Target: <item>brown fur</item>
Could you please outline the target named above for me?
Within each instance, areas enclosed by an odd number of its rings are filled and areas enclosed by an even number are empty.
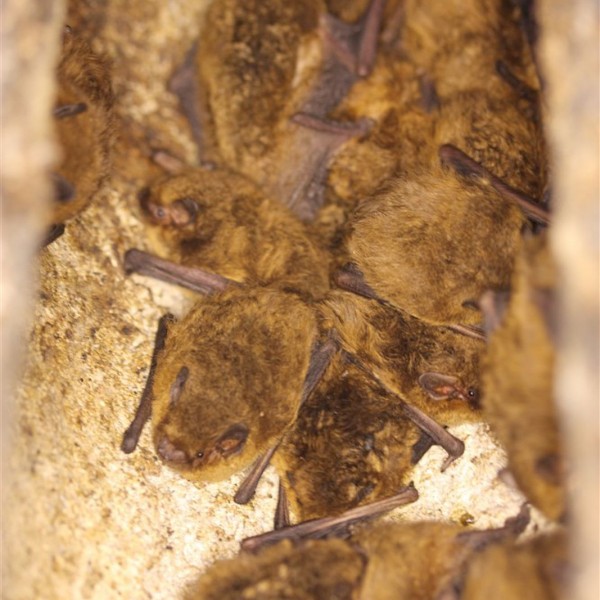
[[[538,98],[526,98],[497,73],[497,62],[502,61],[514,76],[534,90],[540,89],[531,51],[519,23],[520,13],[513,4],[504,0],[433,2],[426,3],[410,0],[406,5],[405,27],[402,38],[402,47],[415,63],[431,77],[441,105],[434,138],[438,145],[450,143],[458,147],[508,184],[536,198],[541,198],[546,186],[547,161]]]
[[[571,574],[567,553],[568,547],[566,536],[561,532],[547,534],[521,545],[507,543],[491,546],[473,558],[469,566],[460,598],[464,600],[502,600],[510,598],[526,598],[534,600],[559,600],[568,597],[568,580]]]
[[[407,524],[387,523],[365,526],[356,532],[348,542],[335,539],[303,542],[294,546],[287,540],[265,549],[254,555],[243,554],[234,559],[217,563],[207,571],[191,589],[188,598],[252,598],[256,600],[273,600],[281,598],[296,598],[316,600],[323,598],[377,600],[458,600],[462,597],[459,591],[465,572],[470,572],[472,563],[478,565],[478,553],[483,551],[482,558],[487,556],[486,548],[497,549],[507,554],[515,551],[514,539],[522,529],[523,524],[484,531],[468,530],[452,524],[429,522]],[[559,558],[564,548],[559,546],[554,552]],[[531,548],[543,545],[546,541],[530,544]],[[535,573],[523,573],[523,579],[529,576],[535,578]],[[512,574],[504,573],[509,579]]]
[[[114,135],[112,116],[113,95],[108,64],[105,58],[94,53],[88,44],[69,29],[64,34],[62,55],[57,71],[58,92],[55,104],[57,109],[66,105],[85,103],[86,111],[54,120],[62,157],[55,171],[74,188],[75,195],[67,202],[55,202],[53,209],[53,223],[63,222],[81,211],[90,201],[109,177],[111,148]]]
[[[207,110],[214,126],[215,150],[228,165],[252,176],[256,175],[257,163],[273,148],[275,131],[281,126],[282,115],[286,119],[291,116],[289,102],[298,84],[295,79],[298,59],[302,52],[301,43],[310,44],[317,40],[318,17],[322,7],[321,2],[310,0],[292,3],[277,0],[242,2],[235,0],[226,0],[212,3],[206,15],[198,51],[198,64],[201,86]]]
[[[356,120],[363,117],[373,122],[369,132],[361,138],[348,141],[333,158],[328,174],[328,187],[327,200],[313,226],[326,239],[335,239],[336,228],[340,228],[357,204],[373,195],[389,177],[410,173],[437,158],[433,143],[434,119],[424,106],[420,75],[414,65],[407,60],[380,53],[373,71],[369,77],[357,82],[333,115],[340,120]]]
[[[154,381],[152,413],[154,442],[158,452],[166,439],[172,449],[185,453],[185,461],[166,461],[185,476],[194,480],[212,480],[224,478],[248,465],[260,454],[272,447],[292,424],[297,415],[312,347],[317,338],[317,325],[311,309],[295,295],[266,288],[253,290],[234,289],[199,300],[185,318],[170,327],[164,349],[158,359]],[[220,452],[219,441],[229,428],[238,425],[249,431],[240,451],[231,456]],[[170,406],[173,386],[182,367],[187,367],[190,373],[175,406]]]
[[[563,517],[566,507],[564,481],[563,448],[558,424],[553,385],[554,375],[555,350],[544,313],[536,299],[539,293],[549,294],[554,289],[555,277],[552,260],[545,236],[526,240],[518,257],[511,283],[511,295],[504,319],[499,328],[491,333],[483,367],[484,400],[483,405],[485,416],[508,451],[509,466],[518,484],[529,499],[549,517],[555,519]]]
[[[479,341],[453,332],[443,327],[432,326],[382,304],[350,294],[340,292],[330,296],[325,303],[331,320],[328,324],[337,330],[344,348],[353,355],[391,391],[444,425],[448,425],[467,420],[479,420],[478,404],[479,400],[479,359],[484,347]],[[435,373],[456,379],[449,397],[434,399],[418,381],[424,373]]]
[[[166,176],[151,186],[143,200],[143,205],[153,221],[162,226],[170,246],[178,249],[177,260],[185,265],[201,267],[237,281],[260,286],[274,284],[281,288],[292,289],[308,298],[321,298],[329,288],[328,257],[309,235],[305,227],[280,203],[264,195],[252,181],[227,169],[206,170],[200,169],[189,169],[175,176]],[[192,209],[187,210],[182,202],[192,203]]]
[[[277,0],[250,3],[232,0],[225,2],[215,2],[208,11],[198,51],[199,79],[203,98],[202,109],[212,155],[255,180],[273,197],[283,202],[305,221],[312,220],[323,202],[326,165],[342,144],[363,129],[334,134],[309,128],[291,121],[291,117],[302,111],[320,118],[327,117],[359,77],[350,66],[343,64],[331,39],[343,37],[350,29],[341,22],[334,24],[325,18],[325,5],[317,0],[290,3]]]
[[[294,511],[300,521],[340,513],[355,506],[393,495],[408,483],[408,473],[412,467],[411,458],[412,445],[419,439],[419,431],[405,416],[396,398],[339,354],[313,393],[301,408],[294,426],[289,432],[275,458],[276,466],[281,470]]]
[[[486,530],[468,530],[453,524],[429,522],[405,524],[380,524],[372,528],[365,528],[356,535],[354,540],[369,557],[360,592],[360,598],[366,600],[459,600],[463,597],[460,592],[465,572],[469,572],[471,563],[476,560],[479,553],[489,548],[495,548],[500,543],[505,545],[505,551],[515,547],[514,540],[525,527],[528,517],[519,515],[516,519],[509,519],[502,528]],[[472,598],[486,598],[483,594]],[[508,595],[504,598],[522,597]]]
[[[359,206],[349,224],[347,243],[352,260],[362,272],[368,285],[383,299],[414,316],[432,324],[478,324],[481,314],[464,304],[477,300],[485,289],[506,287],[509,281],[521,231],[526,219],[517,206],[508,202],[484,183],[459,181],[455,175],[441,169],[391,181],[387,189]]]
[[[350,545],[340,540],[310,540],[298,546],[286,540],[281,543],[267,548],[258,555],[243,554],[233,559],[216,563],[187,591],[186,600],[238,600],[242,598],[251,598],[255,600],[280,600],[287,597],[296,600],[313,600],[320,599],[351,600],[359,583],[364,566],[362,558]]]

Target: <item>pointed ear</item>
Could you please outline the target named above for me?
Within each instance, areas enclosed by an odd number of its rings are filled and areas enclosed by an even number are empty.
[[[335,330],[330,330],[328,337],[325,341],[316,343],[312,350],[307,373],[305,377],[300,405],[302,405],[310,395],[321,379],[334,356],[338,350],[338,344],[335,338]]]
[[[499,291],[487,290],[481,297],[478,304],[484,318],[484,330],[487,337],[497,329],[502,323],[510,298],[510,292],[506,291]]]
[[[434,372],[425,372],[419,378],[419,383],[431,399],[438,401],[461,397],[463,397],[462,389],[460,385],[460,381],[455,377]]]
[[[370,299],[380,299],[376,293],[368,284],[365,280],[363,274],[358,267],[353,263],[347,263],[334,274],[334,281],[337,286],[345,290]]]
[[[215,447],[221,456],[226,457],[235,455],[241,452],[244,446],[248,436],[249,430],[246,425],[239,423],[229,427],[218,439],[215,445]]]

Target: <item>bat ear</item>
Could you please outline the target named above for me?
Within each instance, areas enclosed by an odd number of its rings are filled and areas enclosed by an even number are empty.
[[[506,291],[499,291],[487,290],[481,297],[478,304],[484,318],[484,330],[487,337],[497,329],[501,324],[508,306],[510,296],[510,292]]]
[[[173,407],[176,405],[183,390],[186,382],[189,375],[189,369],[185,366],[183,366],[178,373],[178,374],[170,389],[170,398],[169,407]]]
[[[343,289],[364,297],[371,299],[379,299],[379,297],[373,289],[368,284],[365,280],[364,276],[360,269],[353,263],[347,263],[334,274],[334,281],[337,286]]]
[[[51,175],[54,185],[54,198],[57,203],[67,203],[72,201],[75,197],[75,187],[66,179],[58,173],[52,173]]]
[[[222,457],[227,457],[235,455],[242,451],[249,433],[248,427],[242,423],[231,425],[218,439],[215,446],[216,449]]]
[[[338,344],[336,340],[336,334],[334,330],[331,330],[327,339],[323,342],[318,342],[313,347],[307,372],[304,382],[301,400],[301,405],[305,402],[319,382],[337,351],[338,351]]]
[[[437,401],[455,398],[463,396],[462,389],[460,385],[460,381],[455,377],[433,372],[426,372],[421,375],[418,381],[421,386],[433,400]]]

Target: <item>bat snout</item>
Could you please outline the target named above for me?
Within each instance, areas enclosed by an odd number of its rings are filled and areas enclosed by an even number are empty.
[[[157,445],[157,451],[159,455],[164,461],[174,463],[184,463],[188,461],[188,458],[186,452],[177,447],[173,442],[171,442],[167,436],[163,436],[159,441]]]

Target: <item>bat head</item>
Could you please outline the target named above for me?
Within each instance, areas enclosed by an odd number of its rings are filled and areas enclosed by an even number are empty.
[[[262,197],[255,186],[243,176],[223,168],[188,168],[174,175],[170,174],[159,179],[150,186],[142,189],[138,195],[142,210],[153,223],[157,225],[192,231],[196,234],[212,231],[222,222],[241,217],[253,211],[247,210],[256,197]]]

